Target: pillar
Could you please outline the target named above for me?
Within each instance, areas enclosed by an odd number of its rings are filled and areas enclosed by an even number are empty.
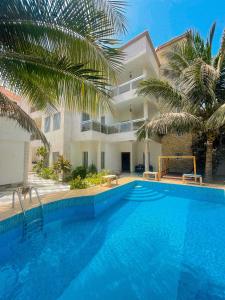
[[[101,148],[101,142],[98,142],[97,149],[97,168],[99,173],[101,170],[101,150],[102,146]]]
[[[29,142],[25,142],[24,145],[24,169],[23,180],[23,184],[26,185],[28,184],[28,179],[29,163],[29,156],[30,144]]]
[[[147,139],[145,141],[145,171],[149,171],[149,154],[148,156],[149,150],[149,143]]]

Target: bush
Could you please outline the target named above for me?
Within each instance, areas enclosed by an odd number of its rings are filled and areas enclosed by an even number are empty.
[[[56,173],[64,172],[65,173],[69,173],[71,169],[71,165],[69,161],[69,160],[64,159],[63,155],[59,155],[59,156],[56,162],[54,163],[53,168],[54,169]]]
[[[58,180],[58,176],[57,175],[52,168],[43,168],[39,174],[40,176],[41,177],[45,179],[47,179]]]
[[[54,174],[54,170],[50,168],[43,168],[39,174],[42,178],[46,179],[50,179],[53,174]]]
[[[96,174],[97,172],[97,167],[93,164],[91,164],[88,168],[88,173],[92,174]]]
[[[43,169],[44,168],[44,164],[43,160],[38,161],[35,165],[34,165],[32,169],[33,171],[34,172],[35,172],[39,175]]]
[[[86,168],[82,166],[79,166],[75,168],[72,172],[72,178],[74,179],[78,177],[81,177],[79,178],[84,179],[86,177],[87,173],[87,172]]]
[[[84,189],[88,187],[88,184],[86,180],[80,178],[82,177],[79,176],[77,177],[70,182],[70,188],[71,190],[76,189]]]
[[[102,176],[104,176],[108,174],[108,171],[104,170],[96,174],[90,174],[90,172],[87,176],[86,181],[91,185],[98,185],[105,182],[104,181],[103,179],[102,181]]]
[[[100,174],[90,174],[90,172],[86,178],[86,181],[91,185],[97,185],[101,184],[101,180],[102,180],[101,176],[98,175]]]
[[[43,169],[47,168],[48,162],[48,152],[47,148],[46,148],[42,146],[37,149],[36,154],[36,155],[41,159],[37,161],[33,167],[33,169],[32,170],[38,174],[39,176],[43,170]]]

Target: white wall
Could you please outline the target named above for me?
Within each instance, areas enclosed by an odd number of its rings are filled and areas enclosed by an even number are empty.
[[[30,158],[25,156],[25,143],[29,141],[29,134],[25,131],[19,127],[15,121],[9,120],[4,118],[0,118],[0,185],[20,183],[24,182],[24,174],[25,170],[24,168],[28,162],[25,162]]]

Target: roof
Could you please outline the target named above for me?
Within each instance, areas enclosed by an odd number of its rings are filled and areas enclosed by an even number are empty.
[[[173,44],[178,42],[183,39],[187,37],[187,33],[185,33],[181,35],[174,38],[163,44],[159,46],[155,49],[156,52],[163,49],[164,48],[165,48]]]
[[[133,38],[123,45],[120,49],[124,50],[126,48],[132,44],[136,42],[141,39],[141,38],[146,37],[146,38],[148,41],[151,49],[158,65],[159,66],[160,66],[160,62],[156,53],[148,31],[147,30],[143,32]]]
[[[18,103],[23,99],[20,96],[14,93],[2,86],[0,86],[0,93],[4,94],[7,97],[11,100],[17,103]]]

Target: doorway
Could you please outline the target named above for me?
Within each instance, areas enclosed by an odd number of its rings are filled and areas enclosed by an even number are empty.
[[[121,155],[122,171],[123,172],[130,172],[130,152],[122,152]]]

